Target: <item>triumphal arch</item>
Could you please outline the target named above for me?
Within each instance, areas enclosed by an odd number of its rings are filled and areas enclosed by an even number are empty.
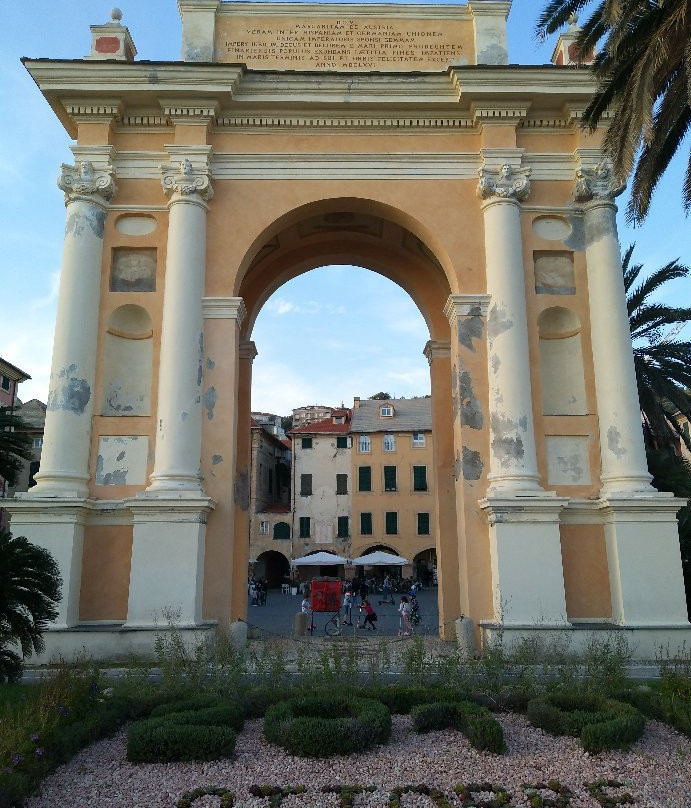
[[[11,505],[13,530],[50,549],[61,567],[65,594],[48,637],[48,653],[86,648],[96,656],[146,648],[167,609],[184,629],[226,628],[247,614],[249,422],[253,324],[263,303],[282,283],[309,269],[333,263],[363,265],[392,279],[410,294],[426,321],[432,387],[441,632],[448,638],[461,614],[473,618],[478,641],[566,634],[577,642],[607,625],[631,639],[639,657],[651,657],[657,645],[690,640],[675,516],[681,502],[651,488],[644,449],[615,220],[615,199],[621,191],[599,149],[603,133],[586,134],[578,123],[595,87],[588,71],[574,63],[573,30],[559,38],[552,65],[509,65],[506,37],[509,2],[474,0],[458,5],[365,5],[179,0],[183,32],[180,62],[141,62],[117,10],[108,24],[92,26],[91,53],[83,60],[25,60],[26,68],[73,140],[74,164],[63,165],[58,183],[65,195],[66,227],[43,457],[37,487]],[[318,374],[318,350],[308,355]]]

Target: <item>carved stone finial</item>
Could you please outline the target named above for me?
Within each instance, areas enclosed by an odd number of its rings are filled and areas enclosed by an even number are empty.
[[[576,172],[573,196],[575,202],[586,202],[594,200],[611,200],[623,192],[625,185],[619,182],[614,175],[611,164],[608,160],[603,160],[594,168],[579,167]]]
[[[177,167],[173,164],[161,164],[163,190],[169,195],[178,194],[185,196],[196,194],[206,201],[210,200],[213,196],[213,190],[210,180],[210,173],[208,164],[195,167],[189,159],[185,157]]]
[[[110,12],[111,19],[111,23],[119,25],[121,22],[123,16],[122,12],[119,8],[115,7]]]
[[[579,16],[577,12],[573,12],[569,14],[568,21],[569,26],[571,29],[576,28],[578,24]]]
[[[93,197],[99,196],[108,202],[118,190],[114,180],[115,170],[109,165],[101,169],[95,169],[92,162],[86,160],[76,161],[75,166],[63,164],[61,168],[61,173],[57,182],[58,186],[65,194],[65,200],[66,204],[77,199],[89,198],[94,201]]]
[[[530,192],[530,184],[529,177],[531,172],[531,168],[514,168],[509,164],[505,164],[498,168],[483,167],[478,170],[479,178],[477,193],[481,199],[488,199],[495,197],[507,199],[512,198],[522,201],[526,199]]]

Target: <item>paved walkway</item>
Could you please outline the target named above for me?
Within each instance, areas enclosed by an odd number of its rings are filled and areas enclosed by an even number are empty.
[[[268,594],[266,606],[248,606],[247,625],[255,628],[257,636],[291,636],[293,633],[295,614],[300,611],[302,596],[283,595],[280,590],[271,590]],[[422,589],[418,595],[421,620],[415,630],[417,634],[437,636],[438,632],[438,618],[437,587]],[[401,595],[394,595],[394,604],[379,604],[378,600],[382,595],[372,595],[371,602],[378,616],[376,634],[387,636],[398,635],[399,625],[398,607]],[[324,635],[324,625],[332,617],[331,613],[314,613],[314,636]],[[374,631],[358,630],[356,624],[359,608],[353,610],[353,627],[343,626],[343,634],[347,636],[374,635]]]

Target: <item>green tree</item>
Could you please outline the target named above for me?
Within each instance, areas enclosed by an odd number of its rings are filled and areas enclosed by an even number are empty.
[[[370,400],[389,400],[393,397],[387,392],[381,391],[369,397]]]
[[[601,47],[592,66],[599,87],[583,115],[583,125],[593,131],[606,113],[612,113],[603,151],[611,158],[617,177],[623,182],[633,173],[632,191],[627,213],[630,221],[641,222],[647,214],[654,189],[691,127],[691,0],[599,0],[577,36],[577,46],[582,54],[588,54],[601,42]],[[549,0],[539,18],[536,29],[541,38],[555,32],[587,6],[592,6],[592,0]],[[691,154],[682,191],[685,211],[691,209]]]
[[[32,440],[26,431],[28,425],[9,407],[0,407],[0,478],[5,480],[10,486],[14,485],[17,476],[23,465],[23,461],[31,459]]]
[[[57,563],[46,549],[31,544],[25,537],[13,538],[10,532],[2,530],[0,534],[0,681],[16,679],[21,671],[23,658],[44,649],[43,633],[48,621],[55,619],[58,613],[56,607],[61,597],[61,580]],[[21,651],[21,655],[7,646],[18,646]]]
[[[654,271],[646,278],[641,279],[642,265],[630,263],[635,245],[631,245],[623,257],[624,284],[627,292],[627,301],[640,406],[642,411],[647,445],[652,449],[673,449],[682,440],[691,451],[691,439],[677,419],[679,413],[691,421],[691,342],[665,338],[664,333],[691,319],[691,307],[675,307],[652,301],[650,296],[671,280],[688,277],[689,268],[675,260]]]
[[[287,432],[291,430],[293,426],[293,414],[287,416],[281,417],[281,426],[284,431]]]

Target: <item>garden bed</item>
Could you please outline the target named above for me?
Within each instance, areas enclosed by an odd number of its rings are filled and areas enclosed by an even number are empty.
[[[502,756],[475,751],[459,731],[447,730],[417,736],[409,716],[393,715],[391,742],[347,757],[319,759],[293,757],[264,739],[261,720],[248,721],[238,734],[235,758],[210,762],[134,765],[125,761],[126,731],[87,747],[43,782],[42,794],[27,801],[27,808],[156,808],[173,808],[178,800],[195,789],[213,787],[231,791],[244,808],[268,808],[270,799],[251,796],[251,786],[305,786],[305,793],[286,795],[281,808],[307,808],[311,806],[339,807],[340,799],[337,793],[322,793],[322,788],[348,784],[375,787],[352,796],[354,808],[387,808],[396,789],[411,784],[422,784],[443,792],[452,808],[462,805],[453,788],[460,783],[487,783],[504,787],[512,796],[508,806],[529,808],[530,793],[523,786],[555,780],[573,792],[570,804],[573,808],[597,808],[598,804],[586,785],[604,779],[624,783],[621,789],[607,789],[614,794],[630,792],[639,808],[688,808],[691,789],[691,740],[660,723],[648,720],[644,736],[627,751],[606,752],[590,757],[575,738],[550,736],[531,726],[523,715],[503,714],[496,716],[504,731],[507,752]],[[397,794],[401,808],[432,808],[436,803],[431,797],[410,792]],[[198,808],[221,805],[220,796],[204,796],[192,803]]]

